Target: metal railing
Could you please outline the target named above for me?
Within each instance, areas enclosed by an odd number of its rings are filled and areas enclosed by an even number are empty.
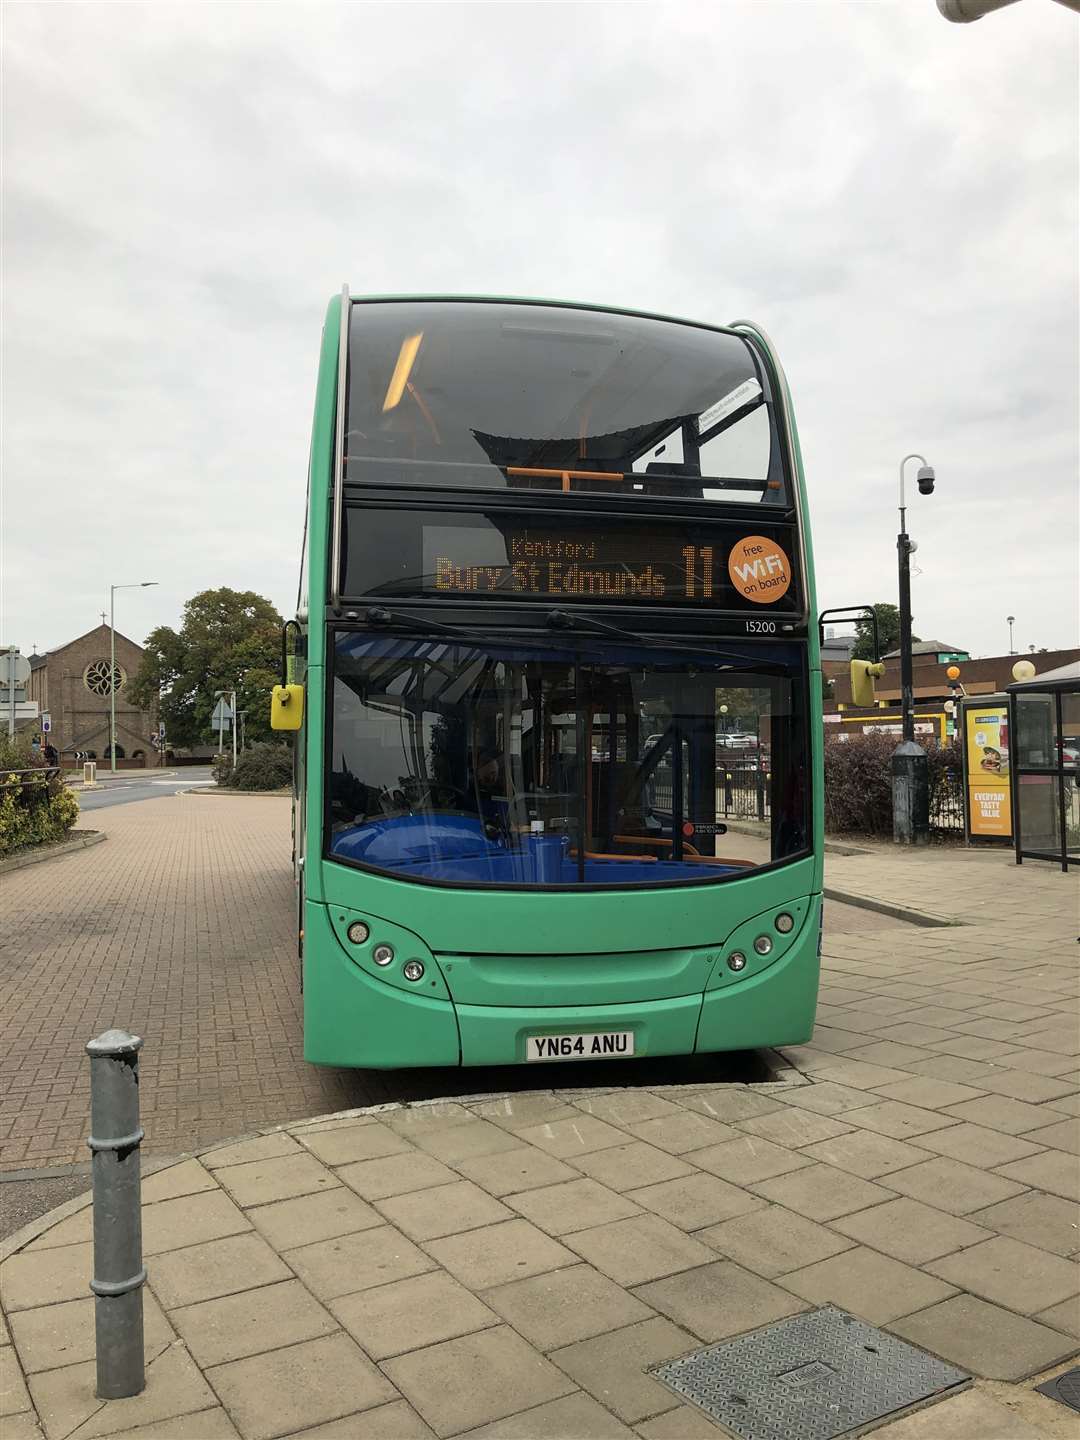
[[[718,765],[716,771],[716,818],[767,821],[771,816],[770,794],[771,774],[758,765],[744,763]],[[670,814],[673,806],[672,772],[670,766],[662,765],[656,768],[647,788],[648,801],[651,807],[662,814]]]
[[[36,781],[39,785],[42,793],[47,792],[48,782],[61,774],[60,766],[42,766],[25,769],[9,769],[0,767],[0,791],[32,789]]]
[[[962,768],[950,766],[942,772],[935,783],[930,812],[930,826],[932,830],[963,835],[965,831],[965,801]]]

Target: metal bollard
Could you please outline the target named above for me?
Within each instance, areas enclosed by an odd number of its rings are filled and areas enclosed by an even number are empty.
[[[139,1123],[138,1052],[144,1041],[123,1031],[112,1028],[85,1045],[91,1060],[91,1135],[87,1142],[92,1154],[94,1256],[91,1289],[95,1296],[97,1395],[104,1399],[130,1397],[145,1389],[142,1287],[147,1277],[142,1258],[140,1161],[139,1148],[144,1133]]]

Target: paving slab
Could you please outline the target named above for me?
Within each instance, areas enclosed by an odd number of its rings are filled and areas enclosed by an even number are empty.
[[[980,1389],[972,1389],[876,1429],[873,1433],[880,1440],[1045,1440],[1047,1432],[1028,1423],[1009,1408]]]
[[[485,1120],[478,1119],[469,1122],[437,1129],[433,1128],[417,1134],[413,1143],[421,1150],[450,1165],[455,1165],[460,1161],[520,1148],[523,1142],[515,1134]]]
[[[781,1206],[771,1205],[764,1209],[747,1214],[698,1232],[695,1238],[705,1242],[755,1274],[770,1278],[795,1270],[852,1248],[854,1241]]]
[[[988,1169],[1040,1153],[1039,1148],[1027,1140],[971,1123],[963,1123],[944,1130],[922,1135],[918,1140],[918,1146],[967,1164]]]
[[[524,1219],[511,1219],[463,1233],[427,1242],[425,1249],[448,1272],[471,1289],[480,1290],[577,1263],[577,1255]]]
[[[992,1237],[992,1231],[970,1221],[931,1207],[913,1199],[904,1197],[831,1221],[832,1228],[860,1242],[908,1264],[920,1265]]]
[[[497,1324],[500,1316],[462,1285],[440,1270],[344,1296],[328,1303],[334,1315],[370,1357],[378,1361]]]
[[[287,1252],[288,1264],[319,1299],[325,1302],[343,1295],[381,1285],[435,1268],[435,1261],[393,1226],[385,1225],[380,1227],[338,1236]]]
[[[848,1123],[791,1106],[785,1106],[771,1113],[737,1122],[738,1128],[746,1133],[768,1140],[779,1146],[794,1149],[850,1132],[853,1127]]]
[[[1037,1155],[999,1166],[994,1173],[1015,1183],[1045,1190],[1076,1203],[1080,1203],[1080,1168],[1075,1158],[1061,1151],[1047,1150]]]
[[[78,1428],[79,1440],[122,1431],[146,1423],[169,1420],[213,1407],[218,1399],[183,1346],[170,1345],[146,1369],[146,1388],[139,1396],[102,1402],[94,1392],[96,1368],[93,1361],[50,1370],[29,1378],[29,1386],[40,1421],[49,1440],[59,1440]]]
[[[574,1161],[575,1168],[615,1191],[623,1191],[694,1174],[694,1165],[672,1154],[641,1141],[634,1141],[577,1157]]]
[[[375,1228],[385,1223],[384,1216],[346,1187],[339,1186],[323,1192],[281,1201],[251,1209],[246,1212],[247,1218],[272,1246],[279,1250],[289,1249],[365,1229]]]
[[[558,1236],[642,1214],[641,1206],[626,1195],[622,1195],[590,1178],[583,1178],[515,1194],[507,1203],[540,1229],[551,1235]]]
[[[754,1184],[753,1191],[771,1201],[818,1221],[827,1221],[894,1198],[895,1191],[828,1165],[818,1163],[806,1169]]]
[[[193,1246],[159,1256],[154,1263],[150,1285],[166,1310],[211,1299],[290,1278],[292,1273],[272,1247],[259,1235],[248,1233]]]
[[[398,1400],[300,1431],[294,1432],[295,1440],[433,1440],[434,1433],[404,1400]],[[200,1436],[191,1440],[201,1440]]]
[[[780,1282],[786,1289],[816,1305],[833,1303],[878,1326],[946,1299],[954,1290],[953,1286],[892,1258],[865,1247],[859,1247],[783,1276]]]
[[[634,1288],[634,1295],[704,1341],[713,1342],[772,1322],[807,1308],[797,1296],[727,1260],[722,1260]]]
[[[579,1172],[541,1150],[526,1146],[511,1151],[459,1162],[456,1168],[463,1175],[472,1180],[491,1194],[498,1197],[579,1178]]]
[[[1030,1314],[1080,1293],[1080,1265],[1007,1236],[995,1236],[958,1253],[927,1264],[926,1269],[970,1293],[1024,1314]]]
[[[94,1297],[88,1293],[81,1298],[16,1312],[11,1315],[11,1329],[22,1369],[28,1374],[72,1365],[94,1359],[95,1353]],[[148,1292],[144,1297],[144,1353],[147,1363],[175,1341],[175,1333],[154,1296]]]
[[[485,1303],[490,1306],[521,1335],[541,1351],[548,1351],[652,1317],[654,1309],[591,1267],[579,1264],[569,1268],[513,1282],[484,1292]]]
[[[866,1179],[874,1179],[899,1169],[906,1168],[931,1157],[927,1152],[908,1143],[868,1130],[852,1130],[847,1134],[804,1147],[799,1153],[807,1161],[818,1161]]]
[[[411,1153],[411,1143],[388,1126],[376,1122],[327,1130],[301,1133],[299,1137],[304,1146],[325,1165],[338,1166],[366,1160],[384,1158],[391,1155]]]
[[[669,1221],[682,1230],[693,1231],[763,1206],[765,1201],[721,1179],[716,1174],[700,1173],[625,1192],[634,1202]]]
[[[1046,1369],[1071,1356],[1076,1348],[1076,1340],[1052,1328],[971,1295],[956,1295],[938,1304],[890,1323],[887,1328],[903,1338],[985,1378],[1017,1381]]]
[[[220,1167],[215,1172],[215,1177],[225,1188],[239,1206],[248,1207],[314,1193],[340,1184],[333,1172],[312,1155],[300,1153],[270,1159]]]
[[[1021,1135],[1052,1124],[1065,1118],[1061,1112],[1055,1112],[1050,1105],[1033,1105],[1002,1095],[987,1095],[975,1100],[971,1100],[947,1107],[947,1114],[1012,1135]]]
[[[332,1420],[396,1398],[394,1387],[348,1335],[340,1332],[214,1367],[208,1372],[211,1383],[246,1440],[273,1440],[316,1422]]]
[[[805,1150],[792,1150],[755,1135],[742,1135],[737,1139],[693,1152],[692,1159],[696,1166],[735,1185],[743,1186],[802,1168],[812,1163],[813,1159]]]
[[[364,1199],[371,1201],[451,1183],[460,1177],[434,1157],[415,1151],[409,1153],[347,1164],[334,1172],[340,1179]]]
[[[288,1280],[171,1310],[170,1320],[182,1337],[196,1362],[203,1368],[319,1337],[338,1329],[333,1317],[297,1280]]]
[[[1080,1253],[1080,1211],[1077,1206],[1054,1195],[1030,1190],[1010,1199],[969,1214],[969,1219],[982,1226],[1063,1256]]]
[[[730,1126],[699,1113],[680,1109],[675,1113],[627,1125],[626,1129],[639,1140],[674,1155],[705,1148],[720,1142],[737,1138],[738,1132]]]
[[[655,1318],[552,1352],[552,1359],[563,1371],[623,1421],[629,1424],[676,1407],[681,1402],[673,1392],[644,1372],[648,1367],[696,1348],[697,1342],[693,1334],[662,1318]]]
[[[893,1190],[923,1201],[929,1205],[960,1216],[1020,1193],[1023,1187],[1018,1182],[1007,1178],[999,1172],[984,1170],[942,1157],[890,1174],[887,1182]]]
[[[640,1284],[707,1263],[716,1257],[711,1249],[657,1215],[648,1214],[566,1235],[566,1243],[584,1259],[621,1285],[628,1286]]]
[[[420,1242],[486,1226],[513,1216],[513,1211],[471,1181],[460,1180],[451,1184],[391,1197],[375,1202],[375,1208],[412,1240]],[[457,1134],[465,1131],[468,1127],[454,1127]]]
[[[579,1391],[565,1397],[507,1417],[499,1421],[468,1432],[468,1440],[536,1440],[539,1436],[546,1440],[635,1440],[635,1432],[620,1422],[591,1397]]]
[[[384,1362],[384,1371],[438,1436],[446,1436],[489,1423],[570,1393],[577,1388],[569,1377],[507,1326],[499,1326],[421,1349]]]
[[[623,1144],[626,1140],[626,1132],[591,1116],[578,1112],[573,1118],[553,1120],[526,1128],[516,1132],[522,1142],[530,1144],[557,1158],[572,1159],[606,1147]]]

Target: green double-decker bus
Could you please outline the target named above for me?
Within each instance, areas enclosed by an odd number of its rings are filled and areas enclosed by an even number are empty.
[[[367,1067],[474,1066],[718,1052],[804,1041],[812,1031],[819,972],[822,876],[821,686],[810,541],[800,457],[786,381],[768,338],[750,322],[720,327],[586,305],[495,299],[350,297],[346,290],[328,306],[317,384],[300,604],[288,651],[288,685],[275,692],[275,725],[297,730],[294,825],[306,1058],[320,1064]],[[733,761],[754,778],[755,804],[733,815],[730,779]]]

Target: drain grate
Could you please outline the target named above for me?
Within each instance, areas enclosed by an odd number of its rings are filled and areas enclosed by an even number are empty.
[[[1048,1381],[1035,1387],[1036,1391],[1075,1410],[1080,1412],[1080,1366],[1067,1371]]]
[[[970,1375],[834,1307],[828,1305],[651,1368],[650,1373],[744,1440],[831,1440],[850,1435],[883,1418],[965,1388]]]

